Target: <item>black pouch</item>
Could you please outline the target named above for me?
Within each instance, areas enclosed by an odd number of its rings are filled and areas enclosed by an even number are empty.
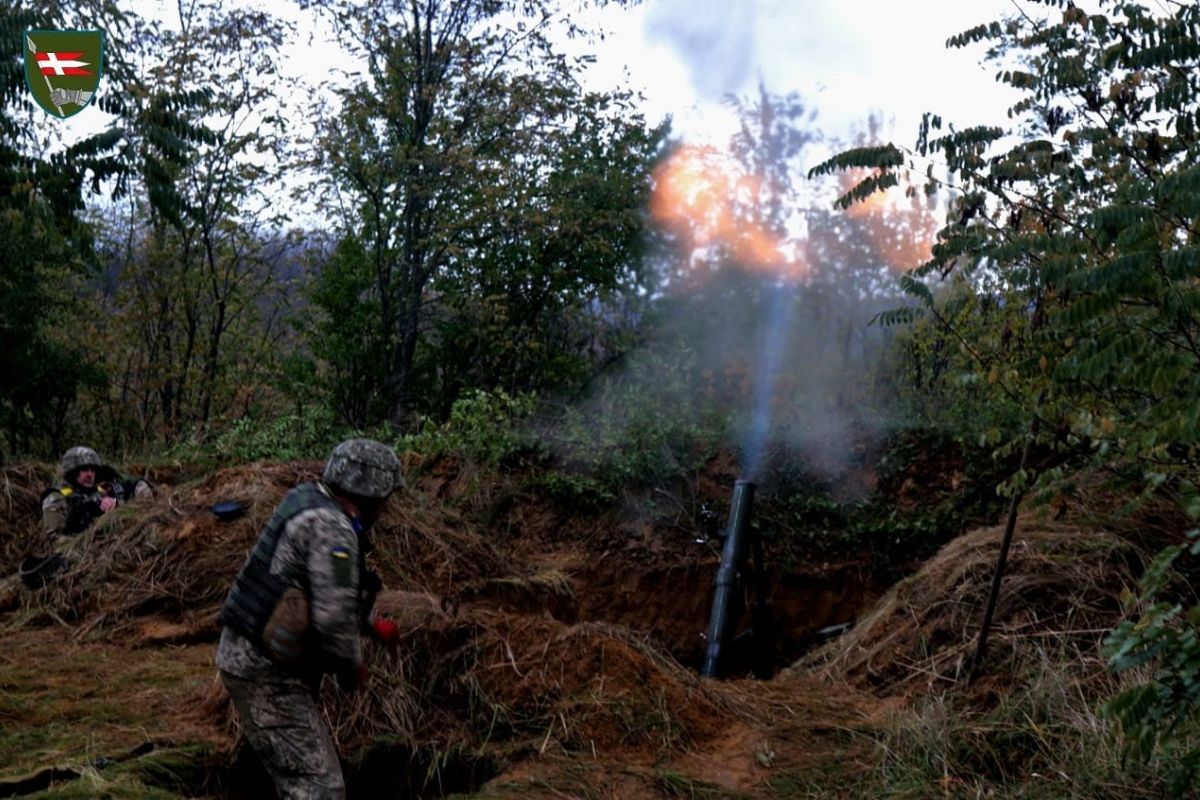
[[[371,615],[378,595],[383,588],[382,578],[375,571],[364,569],[361,576],[358,594],[360,621],[361,625],[364,630],[368,629]]]

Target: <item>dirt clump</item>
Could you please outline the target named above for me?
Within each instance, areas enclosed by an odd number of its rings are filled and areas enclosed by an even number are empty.
[[[370,659],[372,678],[368,690],[348,706],[333,695],[327,698],[339,742],[353,751],[381,738],[447,749],[492,747],[507,756],[521,752],[643,753],[648,757],[707,740],[739,709],[678,664],[627,630],[595,623],[569,625],[543,615],[515,615],[475,608],[452,616],[437,608],[401,618],[402,638],[395,654],[373,648]]]

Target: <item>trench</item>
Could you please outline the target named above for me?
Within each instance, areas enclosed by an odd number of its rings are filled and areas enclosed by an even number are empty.
[[[642,633],[669,653],[684,666],[698,671],[704,658],[717,561],[707,564],[673,566],[634,572],[625,569],[597,567],[573,576],[577,600],[576,621],[599,621],[617,624]],[[773,623],[766,642],[773,672],[794,663],[802,654],[823,641],[822,630],[851,625],[883,591],[866,566],[850,563],[818,570],[768,570],[768,599]],[[757,647],[750,612],[751,597],[746,600],[739,616],[733,639],[725,647],[724,673],[732,678],[750,675]]]
[[[570,571],[570,590],[505,581],[480,584],[456,599],[464,604],[487,606],[521,614],[547,614],[563,623],[600,622],[617,625],[641,634],[674,657],[682,665],[698,672],[704,658],[717,560],[704,562],[644,567],[601,561]],[[767,571],[768,596],[773,625],[767,643],[772,672],[790,665],[808,650],[826,640],[828,629],[846,630],[887,588],[873,573],[868,562],[850,561],[838,564],[819,564]],[[732,678],[750,674],[757,650],[750,611],[752,594],[742,608],[732,641],[726,645],[724,673]]]
[[[355,763],[344,765],[348,796],[367,798],[385,797],[400,800],[421,800],[475,792],[485,783],[501,773],[501,765],[491,759],[460,751],[441,752],[383,745],[372,748]]]
[[[547,614],[564,623],[601,622],[621,626],[645,636],[688,668],[699,671],[705,649],[704,635],[711,607],[716,561],[636,568],[615,560],[594,562],[569,572],[569,584],[552,590],[512,581],[480,587],[468,601],[528,614]],[[866,563],[850,563],[772,570],[768,576],[774,625],[771,637],[771,666],[776,672],[822,641],[822,629],[854,622],[882,591]],[[423,800],[476,793],[505,770],[505,764],[476,752],[421,749],[385,740],[343,763],[348,798],[388,797],[403,800]],[[232,800],[253,800],[273,796],[270,778],[252,752],[244,744],[232,758],[205,751],[147,745],[123,755],[93,763],[104,779],[127,774],[144,787],[182,797],[217,797]],[[88,777],[79,769],[56,768],[0,784],[0,797],[22,797],[61,787],[86,791]],[[729,677],[751,676],[757,652],[747,611],[739,619],[736,638],[727,646],[724,673]]]

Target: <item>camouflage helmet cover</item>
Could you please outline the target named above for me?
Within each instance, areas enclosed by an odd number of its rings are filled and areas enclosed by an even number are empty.
[[[75,446],[66,451],[62,458],[61,467],[64,477],[69,475],[85,466],[91,466],[97,469],[103,466],[103,462],[97,452],[90,448],[82,446]]]
[[[390,448],[376,441],[364,439],[353,439],[342,442],[334,448],[325,466],[322,479],[327,484],[348,493],[371,498],[385,498],[397,488],[403,486],[400,461]]]

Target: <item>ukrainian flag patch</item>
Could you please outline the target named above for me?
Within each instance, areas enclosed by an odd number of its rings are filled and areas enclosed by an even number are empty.
[[[330,554],[335,585],[341,587],[350,587],[352,583],[352,569],[353,561],[350,549],[345,547],[336,547],[331,549]]]

